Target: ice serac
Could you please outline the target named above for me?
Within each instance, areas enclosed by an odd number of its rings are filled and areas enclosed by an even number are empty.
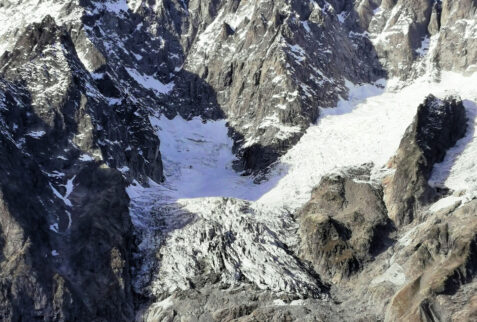
[[[385,179],[385,199],[389,212],[389,216],[397,226],[408,224],[413,220],[418,209],[434,201],[436,197],[436,191],[428,184],[434,164],[442,162],[448,149],[455,145],[457,141],[465,135],[467,126],[466,112],[462,102],[459,98],[451,97],[441,100],[430,94],[418,108],[417,114],[413,122],[408,128],[405,133],[395,157],[390,162],[389,167],[395,170],[394,174]]]

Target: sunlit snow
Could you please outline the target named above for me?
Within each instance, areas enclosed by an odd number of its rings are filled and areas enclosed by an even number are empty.
[[[477,141],[473,130],[476,114],[477,89],[473,86],[477,80],[477,74],[467,78],[456,74],[442,73],[442,83],[431,82],[424,77],[407,86],[397,81],[380,82],[376,84],[356,85],[348,83],[349,97],[340,101],[335,109],[322,109],[319,121],[308,129],[299,142],[277,161],[268,175],[268,180],[256,184],[251,177],[243,176],[232,168],[235,158],[225,121],[202,121],[199,117],[187,121],[178,116],[170,121],[164,116],[151,117],[150,121],[161,141],[160,148],[164,165],[165,182],[160,184],[150,181],[150,187],[143,187],[136,182],[129,186],[127,191],[131,199],[131,217],[141,240],[139,249],[146,259],[141,266],[138,281],[147,285],[156,252],[161,249],[161,271],[154,279],[152,290],[158,294],[180,288],[187,288],[187,280],[196,274],[195,261],[197,255],[213,263],[222,255],[208,252],[208,242],[201,239],[202,233],[219,224],[221,232],[232,230],[240,240],[225,249],[228,265],[223,277],[233,283],[233,274],[237,270],[258,287],[287,292],[300,290],[303,285],[310,285],[310,277],[294,263],[294,258],[283,252],[279,244],[297,245],[296,223],[290,215],[309,200],[311,191],[324,175],[342,168],[371,162],[375,165],[373,175],[380,176],[389,160],[395,153],[406,129],[414,118],[418,105],[431,93],[439,97],[458,94],[464,99],[470,126],[466,136],[448,154],[442,164],[436,165],[431,184],[445,185],[454,190],[460,189],[457,202],[466,203],[477,189],[477,167],[473,157],[477,151]],[[405,277],[396,265],[374,281],[388,280],[398,285],[404,283]],[[263,245],[257,235],[258,227],[272,233]],[[293,280],[281,272],[282,267],[295,267]],[[430,211],[435,211],[447,207],[454,199],[437,203]],[[224,199],[218,197],[230,197],[251,201],[247,202],[234,199]],[[263,271],[276,272],[264,278]],[[278,257],[282,260],[282,265],[273,259]]]
[[[377,85],[354,85],[349,83],[350,92],[348,100],[341,100],[335,109],[322,109],[318,123],[310,127],[299,142],[283,156],[273,168],[267,181],[255,185],[250,177],[242,176],[232,168],[232,162],[237,159],[232,153],[232,140],[227,137],[226,121],[212,121],[204,122],[199,118],[187,121],[178,116],[170,121],[165,116],[150,119],[161,141],[161,147],[166,179],[165,183],[149,189],[149,193],[157,193],[170,201],[178,199],[223,196],[255,201],[275,207],[286,207],[294,210],[308,200],[312,188],[317,185],[323,175],[343,167],[373,162],[377,169],[382,168],[395,153],[405,130],[415,115],[418,106],[430,92],[439,97],[457,94],[464,99],[469,118],[469,134],[450,150],[445,161],[436,167],[432,181],[447,185],[452,189],[477,190],[477,164],[473,157],[477,152],[477,144],[473,130],[476,114],[477,89],[474,85],[477,80],[477,75],[466,77],[451,73],[443,73],[441,83],[431,82],[423,78],[406,87],[389,81],[387,86]]]

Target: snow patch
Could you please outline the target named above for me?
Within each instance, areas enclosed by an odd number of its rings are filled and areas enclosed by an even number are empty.
[[[421,47],[416,50],[416,53],[421,57],[425,56],[429,52],[430,44],[430,38],[431,37],[427,36],[422,40]]]
[[[440,210],[452,207],[456,207],[462,202],[462,198],[460,197],[452,196],[448,196],[448,197],[440,199],[439,201],[435,203],[430,207],[429,211],[434,213]]]
[[[433,186],[445,186],[456,192],[462,192],[461,200],[464,203],[477,197],[477,162],[476,158],[477,152],[477,134],[475,130],[477,123],[477,91],[471,88],[471,84],[475,84],[477,77],[475,76],[469,78],[463,79],[458,83],[454,82],[449,84],[449,88],[454,88],[459,91],[460,96],[464,99],[464,103],[468,120],[466,136],[458,141],[455,146],[447,151],[445,159],[440,163],[434,165],[433,171],[430,179],[429,184]],[[449,79],[443,78],[448,83]]]
[[[160,149],[163,161],[166,180],[163,193],[174,199],[181,198],[190,198],[220,196],[236,197],[246,199],[250,196],[249,189],[253,185],[250,178],[238,175],[232,168],[232,164],[237,158],[232,152],[233,141],[228,135],[228,130],[225,120],[203,122],[199,116],[188,121],[179,116],[170,120],[163,116],[158,117],[150,117],[150,121],[161,141]]]
[[[132,78],[140,85],[147,89],[151,89],[157,94],[169,94],[173,89],[175,85],[174,82],[172,82],[165,84],[153,77],[148,75],[144,75],[138,72],[136,69],[126,68],[127,71]]]
[[[79,158],[80,162],[81,161],[87,162],[94,161],[94,158],[91,156],[87,154],[82,154]]]
[[[46,133],[46,132],[42,130],[37,130],[39,131],[32,131],[26,134],[29,136],[33,138],[38,139],[45,135]]]

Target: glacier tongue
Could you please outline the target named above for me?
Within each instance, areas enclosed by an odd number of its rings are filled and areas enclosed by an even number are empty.
[[[406,128],[411,122],[421,101],[430,93],[441,97],[457,93],[465,100],[471,125],[475,120],[475,106],[477,91],[472,85],[477,79],[477,75],[466,77],[451,73],[442,73],[443,83],[434,82],[424,77],[407,86],[391,80],[387,84],[361,85],[348,84],[350,95],[348,100],[341,100],[336,109],[322,110],[322,117],[317,124],[309,128],[303,137],[271,170],[268,180],[256,185],[250,177],[241,176],[231,168],[235,158],[231,151],[233,143],[228,135],[225,121],[202,121],[199,117],[188,121],[179,117],[169,120],[164,117],[151,117],[150,120],[162,142],[161,151],[164,156],[165,184],[157,185],[153,181],[148,189],[136,184],[127,188],[131,199],[131,214],[139,235],[143,241],[141,245],[143,274],[139,274],[138,285],[148,285],[148,278],[153,278],[149,292],[158,295],[178,289],[187,289],[196,283],[217,279],[226,284],[251,283],[260,288],[306,296],[320,294],[321,282],[293,254],[297,249],[297,226],[291,214],[309,200],[311,189],[318,184],[322,176],[340,168],[370,162],[375,164],[374,176],[379,176],[387,162],[394,154]],[[477,180],[472,172],[476,164],[469,157],[477,144],[472,130],[456,149],[465,152],[460,156],[450,153],[444,162],[436,167],[433,180],[448,183],[451,188],[461,187],[459,179],[466,178],[466,188],[475,187]],[[156,273],[152,276],[146,272],[154,267]],[[446,182],[443,169],[447,169],[449,175]],[[155,264],[156,253],[160,260]]]

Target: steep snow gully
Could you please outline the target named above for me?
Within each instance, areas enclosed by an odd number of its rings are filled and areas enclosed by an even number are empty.
[[[322,176],[341,168],[372,162],[374,166],[373,175],[379,178],[387,173],[386,164],[396,151],[404,132],[416,113],[417,107],[429,93],[442,97],[458,95],[464,100],[469,124],[467,134],[447,155],[443,162],[435,166],[430,184],[462,190],[458,197],[463,204],[473,198],[477,190],[477,164],[472,156],[477,152],[474,128],[477,114],[477,101],[476,74],[467,77],[453,73],[442,73],[440,82],[433,81],[430,77],[421,77],[409,85],[393,80],[361,85],[348,83],[349,97],[340,101],[335,109],[322,109],[318,123],[310,127],[298,143],[274,164],[266,180],[256,185],[251,177],[243,176],[233,170],[232,140],[227,136],[226,121],[206,121],[196,118],[188,122],[178,116],[172,120],[159,116],[150,119],[161,141],[161,152],[164,157],[165,183],[160,184],[150,181],[150,188],[134,183],[127,188],[131,201],[130,211],[138,234],[142,242],[140,246],[144,274],[138,273],[137,289],[147,284],[147,271],[156,266],[161,273],[156,276],[152,293],[187,288],[187,277],[195,274],[191,258],[206,250],[195,249],[194,231],[209,227],[202,222],[213,223],[239,233],[245,244],[254,242],[254,235],[243,228],[243,220],[264,226],[277,233],[272,237],[290,246],[296,244],[295,236],[286,233],[294,224],[290,214],[302,206],[309,199],[312,188],[318,184]],[[281,266],[296,271],[294,279],[286,280],[285,274],[280,275],[280,266],[272,260],[267,262],[267,257],[274,258],[278,247],[255,247],[250,248],[259,254],[239,254],[233,268],[227,268],[231,276],[225,278],[233,281],[233,275],[238,271],[258,286],[278,291],[299,292],[300,285],[313,285],[306,273],[297,274],[300,268],[294,266],[293,258],[282,257],[286,264]],[[169,248],[161,252],[161,262],[153,266],[150,258],[159,247]],[[437,210],[454,200],[442,200],[430,210]],[[269,278],[262,277],[269,267]],[[191,226],[186,232],[184,226]]]

